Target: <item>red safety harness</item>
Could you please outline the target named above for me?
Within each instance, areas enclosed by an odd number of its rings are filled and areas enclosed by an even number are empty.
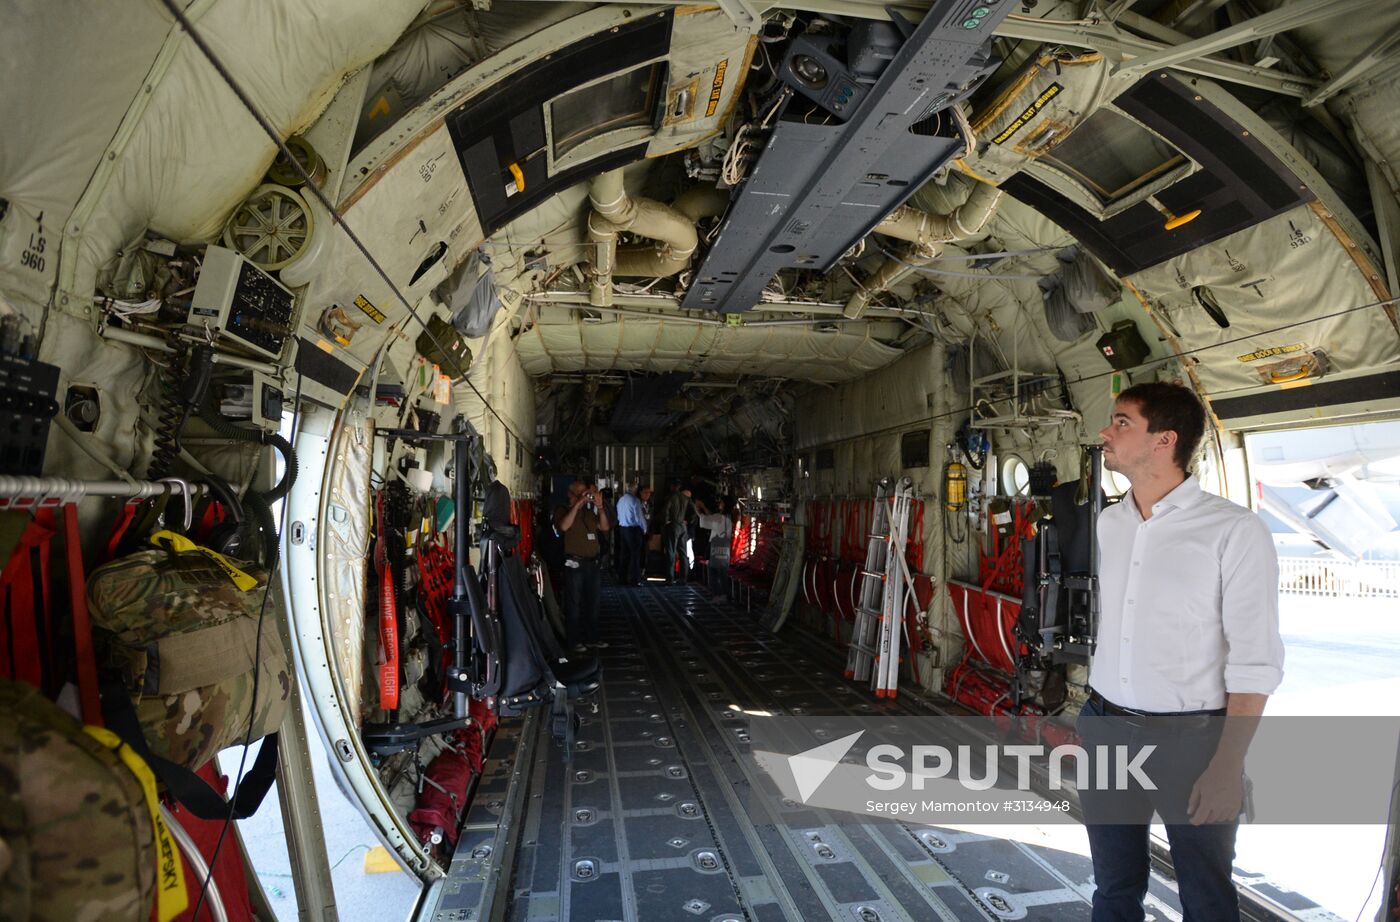
[[[0,597],[3,601],[4,629],[0,634],[0,664],[8,677],[33,685],[52,697],[61,689],[66,677],[59,673],[58,637],[55,630],[50,593],[51,542],[57,530],[52,506],[32,508],[32,517],[0,575]],[[88,724],[103,726],[89,619],[85,596],[85,581],[76,505],[66,504],[62,507],[65,554],[78,688],[83,719]]]
[[[380,707],[385,710],[396,710],[399,705],[399,656],[397,608],[392,570],[388,558],[383,492],[376,497],[376,541],[374,557],[379,589],[379,623],[377,664],[379,679]]]

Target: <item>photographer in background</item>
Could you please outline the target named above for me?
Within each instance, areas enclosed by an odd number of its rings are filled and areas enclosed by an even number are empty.
[[[565,557],[564,566],[564,591],[566,630],[570,647],[577,648],[607,646],[599,641],[598,626],[601,575],[599,558],[602,546],[600,536],[610,531],[611,525],[601,497],[593,482],[576,479],[568,487],[568,504],[556,508],[553,517],[555,531],[562,539]]]

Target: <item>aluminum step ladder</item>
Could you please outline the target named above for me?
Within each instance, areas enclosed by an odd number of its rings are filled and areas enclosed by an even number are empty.
[[[877,648],[886,569],[886,558],[890,539],[888,498],[891,485],[887,478],[877,484],[870,531],[867,535],[867,554],[859,576],[860,589],[856,596],[853,627],[845,673],[846,678],[858,681],[870,681]]]
[[[886,558],[886,569],[875,676],[872,685],[877,697],[895,698],[898,690],[901,637],[912,644],[912,640],[906,636],[904,614],[909,598],[914,595],[912,576],[905,560],[910,514],[914,497],[912,481],[905,477],[896,488],[890,502],[890,540]]]
[[[907,569],[903,560],[913,493],[911,480],[905,477],[895,485],[888,479],[880,482],[877,488],[865,563],[860,573],[860,589],[855,610],[855,620],[845,674],[848,679],[870,683],[877,697],[895,697],[898,684],[898,666],[903,625],[902,617],[909,590]]]

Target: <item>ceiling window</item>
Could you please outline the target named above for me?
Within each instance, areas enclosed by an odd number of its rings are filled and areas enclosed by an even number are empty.
[[[656,62],[570,92],[552,101],[549,106],[552,129],[554,157],[558,159],[588,140],[619,129],[651,126],[657,109],[657,101],[663,82],[664,66],[662,62]]]
[[[1189,163],[1184,155],[1159,137],[1116,111],[1104,108],[1096,111],[1051,150],[1039,157],[1039,162],[1065,174],[1106,206],[1121,200],[1160,177]]]

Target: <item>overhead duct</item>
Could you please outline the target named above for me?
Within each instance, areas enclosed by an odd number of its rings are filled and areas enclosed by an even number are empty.
[[[603,308],[612,304],[612,276],[655,278],[673,275],[687,266],[698,242],[696,223],[701,218],[720,214],[729,200],[717,190],[701,187],[687,191],[671,207],[647,198],[631,198],[625,191],[621,169],[599,174],[590,185],[589,197],[592,208],[588,218],[588,232],[592,265],[589,303]],[[618,235],[625,231],[657,241],[651,245],[617,246]]]
[[[906,276],[936,259],[946,243],[970,239],[978,234],[995,212],[1002,194],[995,186],[977,182],[966,201],[948,215],[936,215],[905,205],[896,209],[873,228],[872,232],[908,241],[913,244],[902,257],[889,257],[850,298],[843,312],[847,318],[859,318],[876,295],[888,289]]]

